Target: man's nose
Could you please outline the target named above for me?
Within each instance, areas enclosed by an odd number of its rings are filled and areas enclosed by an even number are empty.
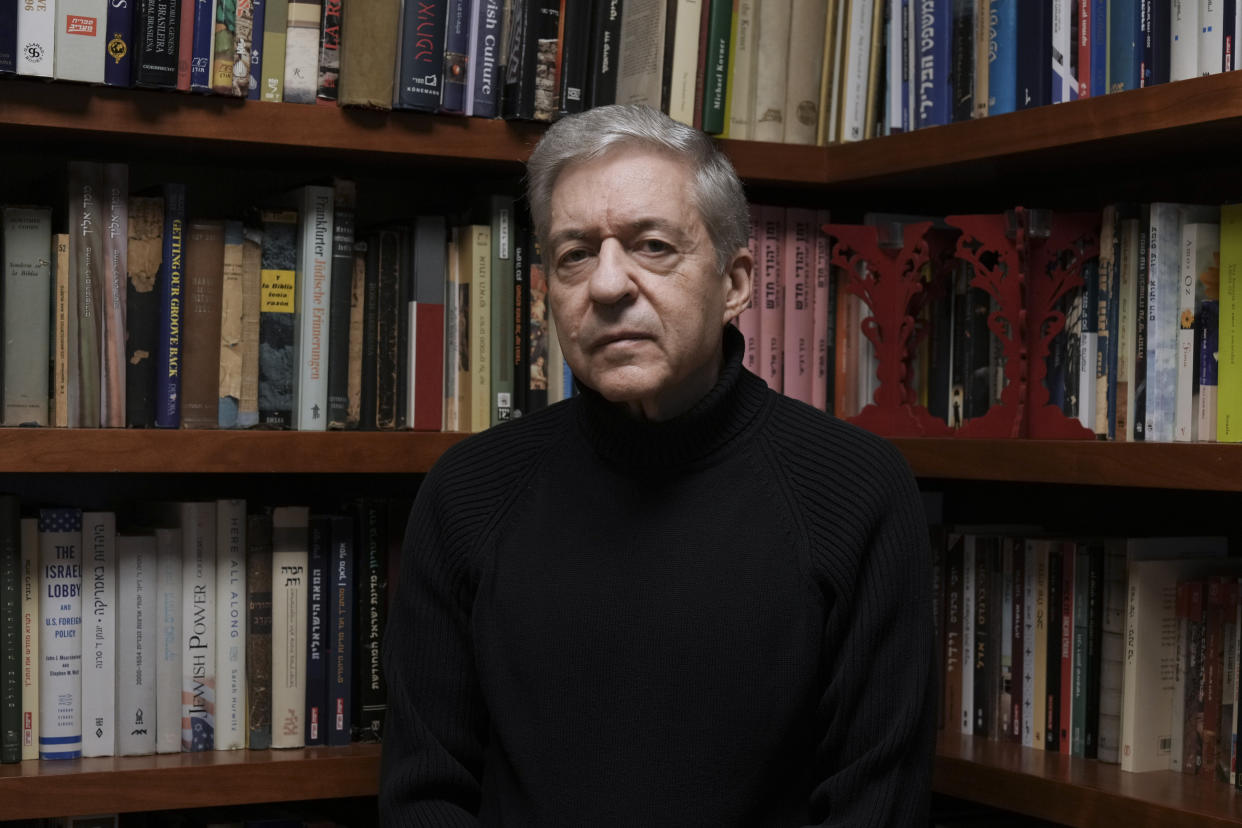
[[[606,238],[601,245],[595,266],[590,277],[589,288],[591,301],[599,304],[612,305],[637,294],[637,287],[632,277],[633,262],[622,244],[616,238]]]

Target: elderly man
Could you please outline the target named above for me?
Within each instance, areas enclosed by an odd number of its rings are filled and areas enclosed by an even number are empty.
[[[528,162],[529,200],[548,275],[551,312],[580,393],[569,401],[470,438],[446,453],[421,486],[405,537],[400,582],[383,645],[389,698],[380,801],[386,826],[888,826],[924,824],[935,721],[927,534],[915,484],[902,458],[884,441],[775,393],[742,367],[743,339],[729,323],[747,305],[751,288],[746,199],[732,166],[704,135],[647,108],[614,105],[565,119],[550,128]]]

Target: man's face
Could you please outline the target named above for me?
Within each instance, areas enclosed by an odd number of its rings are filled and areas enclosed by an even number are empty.
[[[623,146],[593,161],[575,164],[561,172],[552,191],[547,259],[549,300],[564,355],[577,378],[612,402],[625,403],[632,413],[653,420],[668,419],[685,411],[710,390],[718,377],[722,356],[722,329],[745,305],[749,297],[751,258],[745,249],[739,250],[721,273],[710,236],[690,198],[691,176],[685,165],[666,153],[644,148]]]

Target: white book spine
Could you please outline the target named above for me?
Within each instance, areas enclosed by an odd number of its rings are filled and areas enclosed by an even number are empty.
[[[755,88],[754,122],[751,138],[757,141],[781,142],[784,136],[785,104],[787,81],[787,58],[790,40],[791,0],[764,0],[762,14],[758,20],[756,81]]]
[[[617,54],[617,78],[616,103],[646,104],[655,108],[660,107],[666,19],[665,0],[631,0],[625,3],[620,30],[620,47]]]
[[[42,578],[41,573],[38,518],[23,518],[20,523],[21,563],[21,578],[22,659],[21,663],[22,679],[22,760],[37,759],[39,747],[39,694],[41,667],[39,646],[41,623],[40,599]]]
[[[821,75],[824,56],[824,35],[827,5],[823,0],[794,0],[791,12],[790,41],[789,45],[783,143],[810,145],[815,144],[820,113],[819,108]]]
[[[328,358],[329,352],[329,312],[334,194],[332,186],[311,185],[303,188],[299,212],[299,237],[296,261],[296,274],[294,351],[297,364],[293,372],[294,388],[294,427],[299,430],[326,431]]]
[[[1146,339],[1147,390],[1145,438],[1150,442],[1171,442],[1173,437],[1174,396],[1176,387],[1176,318],[1179,259],[1177,252],[1180,236],[1179,212],[1178,205],[1169,203],[1152,203],[1151,208],[1150,231],[1148,242],[1149,255],[1148,298]]]
[[[973,654],[975,645],[974,627],[975,609],[975,537],[967,534],[964,538],[963,551],[962,606],[962,649],[963,657],[960,662],[961,666],[961,712],[960,731],[967,736],[973,734],[974,710]]]
[[[1198,59],[1199,75],[1207,75],[1221,73],[1223,64],[1223,4],[1227,0],[1199,0],[1199,44]]]
[[[115,515],[110,512],[84,512],[83,517],[84,573],[82,693],[83,729],[82,756],[87,757],[102,757],[116,755],[116,694],[117,672],[116,542]]]
[[[1120,247],[1119,294],[1116,406],[1117,416],[1115,439],[1119,441],[1134,441],[1133,422],[1135,401],[1134,352],[1134,334],[1137,323],[1136,315],[1137,293],[1139,226],[1138,219],[1119,219]]]
[[[244,749],[246,742],[246,580],[245,557],[246,502],[240,498],[217,501],[216,622],[216,705],[215,750]]]
[[[1190,79],[1199,75],[1199,0],[1172,0],[1171,9],[1171,34],[1170,81]]]
[[[732,58],[733,68],[728,78],[727,87],[730,100],[729,109],[728,138],[748,140],[752,134],[754,104],[753,91],[757,61],[756,37],[759,6],[759,0],[734,0],[734,23],[736,34],[731,44],[734,54]]]
[[[3,299],[4,315],[3,376],[3,425],[48,425],[49,376],[51,299],[51,213],[47,208],[5,207],[3,211]]]
[[[160,528],[155,530],[157,549],[157,578],[155,612],[158,639],[154,648],[156,662],[156,752],[161,753],[175,753],[181,751],[182,683],[182,562],[181,533],[179,529]]]
[[[181,750],[192,752],[211,750],[214,746],[215,706],[215,617],[216,519],[214,502],[181,503],[180,516],[182,548],[182,676]]]
[[[156,676],[152,656],[157,639],[151,600],[156,588],[156,542],[152,535],[119,535],[117,539],[118,620],[117,695],[117,755],[147,755],[155,752],[156,740],[155,716],[156,706]]]
[[[1023,578],[1023,651],[1021,655],[1021,675],[1023,704],[1021,714],[1021,743],[1023,747],[1034,748],[1033,736],[1034,732],[1034,645],[1036,614],[1037,553],[1034,540],[1027,540],[1024,545]]]
[[[56,0],[31,0],[33,2],[18,4],[17,23],[17,73],[22,75],[52,78],[54,71],[55,37],[56,23]]]
[[[870,68],[872,18],[874,3],[869,0],[850,0],[849,27],[846,36],[848,43],[846,47],[843,85],[844,93],[843,122],[841,126],[841,137],[843,141],[855,141],[863,139],[865,134]]]
[[[1071,28],[1074,17],[1072,0],[1052,0],[1052,70],[1051,99],[1054,104],[1077,99],[1078,84],[1073,72],[1072,59],[1072,50],[1076,49]]]
[[[699,46],[700,20],[703,0],[668,0],[676,5],[676,12],[672,61],[669,82],[669,117],[686,125],[694,126],[695,92]]]
[[[886,4],[888,27],[887,34],[886,100],[888,133],[908,131],[908,126],[904,121],[903,115],[905,88],[903,81],[905,62],[904,40],[906,33],[906,18],[902,0],[885,0]]]
[[[288,4],[285,50],[283,101],[289,103],[314,104],[317,95],[321,5],[317,0],[292,0]]]
[[[104,80],[106,49],[105,33],[107,9],[106,0],[56,0],[56,22],[54,68],[54,76],[59,80],[68,80],[102,84]]]
[[[82,515],[80,509],[41,509],[39,520],[40,546],[43,586],[40,601],[41,626],[40,652],[41,656],[39,746],[40,759],[78,758],[81,754],[82,738],[81,716],[82,608]]]
[[[1194,333],[1196,265],[1197,224],[1187,222],[1181,229],[1179,253],[1179,279],[1178,283],[1179,319],[1177,334],[1177,373],[1174,420],[1174,442],[1189,442],[1194,439],[1195,419],[1193,400],[1193,387],[1195,362]]]
[[[272,748],[299,748],[304,746],[305,734],[306,636],[308,620],[306,603],[308,592],[307,568],[308,562],[308,509],[304,507],[280,507],[273,510],[272,600]]]

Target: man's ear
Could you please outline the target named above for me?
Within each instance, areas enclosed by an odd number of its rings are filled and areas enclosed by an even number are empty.
[[[736,252],[723,275],[727,279],[723,324],[727,324],[749,306],[752,300],[754,260],[748,248],[742,247]]]

